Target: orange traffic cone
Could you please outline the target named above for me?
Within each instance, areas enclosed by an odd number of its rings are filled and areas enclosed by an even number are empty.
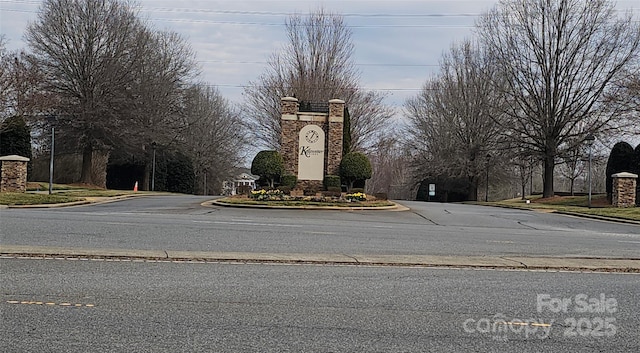
[[[138,182],[136,181],[134,185],[134,187],[133,191],[136,192],[138,191]]]

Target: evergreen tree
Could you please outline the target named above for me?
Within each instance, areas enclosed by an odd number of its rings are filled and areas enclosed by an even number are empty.
[[[632,172],[633,170],[634,150],[632,146],[626,142],[617,142],[614,146],[609,156],[606,168],[606,189],[607,197],[610,202],[612,201],[613,185],[613,179],[611,175],[622,172]]]
[[[17,155],[32,159],[30,130],[23,118],[19,116],[14,116],[6,119],[0,126],[0,156],[13,155]]]
[[[343,150],[342,155],[344,156],[350,152],[351,146],[351,127],[349,110],[346,106],[344,110],[343,134]]]

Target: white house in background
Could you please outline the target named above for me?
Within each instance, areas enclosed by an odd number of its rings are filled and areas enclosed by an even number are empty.
[[[257,176],[255,176],[248,173],[241,173],[232,180],[228,180],[223,182],[223,195],[235,195],[244,191],[241,190],[256,190],[256,181],[260,178]]]

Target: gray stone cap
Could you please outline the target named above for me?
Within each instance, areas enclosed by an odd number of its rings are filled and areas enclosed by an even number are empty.
[[[638,175],[632,173],[626,172],[622,172],[611,175],[614,178],[630,178],[634,179],[638,178]]]
[[[345,102],[344,100],[336,99],[333,99],[329,100],[329,103],[342,104],[346,103]]]
[[[7,155],[9,156],[4,156],[0,157],[0,161],[17,161],[28,162],[31,160],[28,158],[16,155]]]
[[[284,97],[280,99],[282,100],[280,101],[287,101],[298,102],[298,99],[294,97]]]

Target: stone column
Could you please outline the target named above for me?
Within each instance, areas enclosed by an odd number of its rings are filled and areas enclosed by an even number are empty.
[[[325,174],[330,175],[339,175],[339,166],[342,159],[343,139],[344,115],[345,101],[337,99],[329,100],[329,108],[328,125],[326,170]]]
[[[0,192],[26,192],[27,176],[27,163],[31,160],[25,157],[14,155],[0,157],[1,168],[0,187]]]
[[[626,172],[622,172],[612,175],[613,181],[613,201],[612,203],[614,207],[635,207],[636,185],[638,175]]]
[[[283,156],[285,167],[285,173],[288,174],[297,175],[298,155],[298,116],[299,106],[298,99],[291,97],[285,97],[281,99],[281,148],[280,152]]]

